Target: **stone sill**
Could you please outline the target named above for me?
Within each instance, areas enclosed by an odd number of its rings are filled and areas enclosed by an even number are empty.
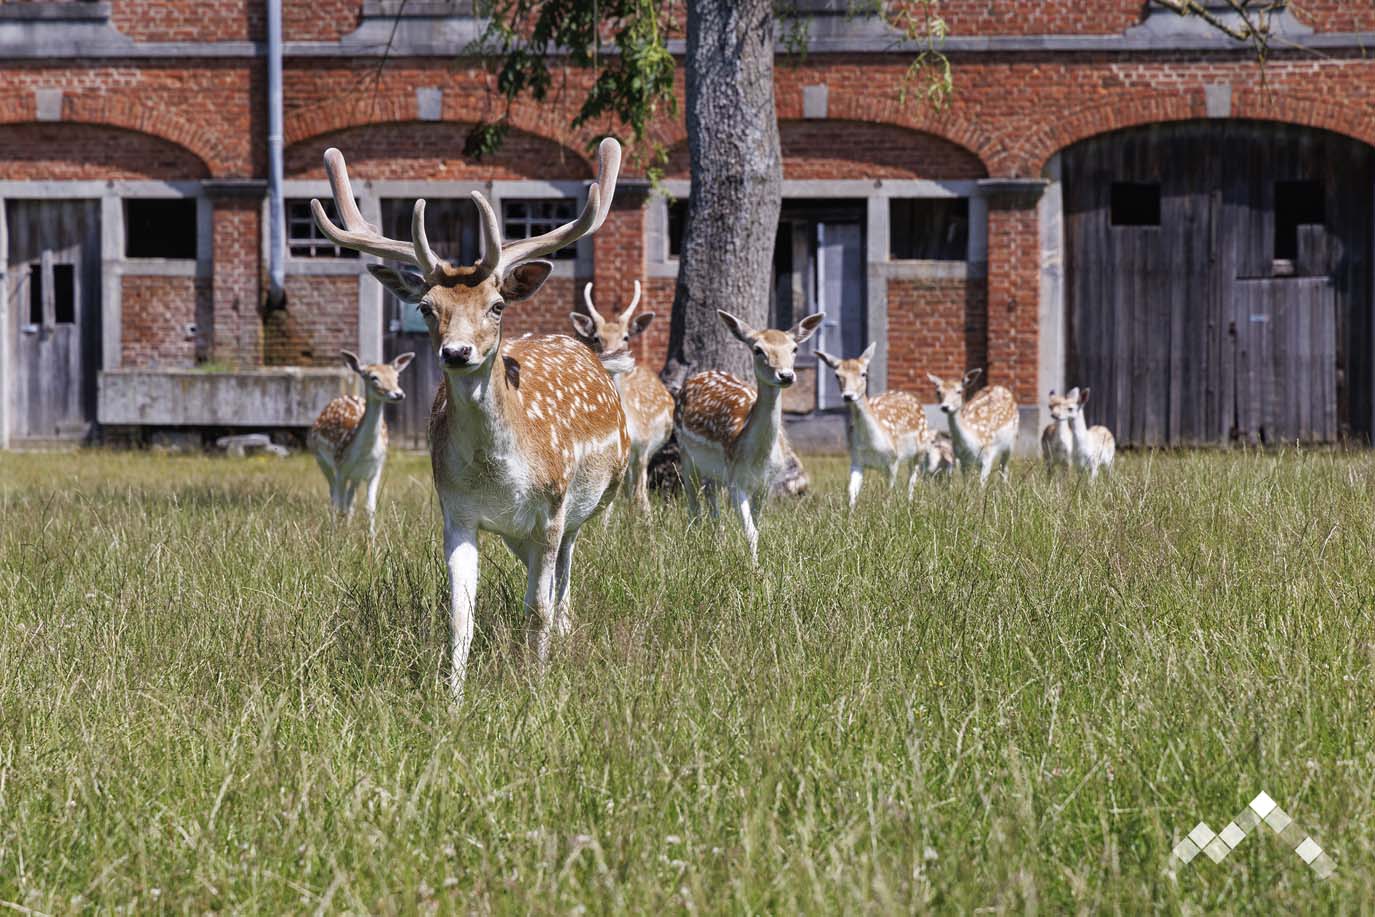
[[[281,367],[225,372],[209,372],[190,369],[120,369],[101,372],[98,378],[98,422],[107,426],[169,426],[269,428],[284,427],[309,427],[332,397],[356,393],[356,378],[344,368]]]

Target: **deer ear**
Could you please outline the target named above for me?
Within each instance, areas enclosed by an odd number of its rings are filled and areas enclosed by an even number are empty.
[[[402,371],[411,363],[415,356],[415,352],[409,352],[398,355],[391,362],[395,369],[398,373]]]
[[[982,368],[975,368],[966,372],[961,383],[965,386],[969,386],[979,378],[983,372]]]
[[[877,346],[877,341],[875,341],[870,343],[862,353],[860,357],[861,361],[867,364],[870,362],[875,354]]]
[[[518,265],[510,271],[502,281],[501,288],[502,297],[508,301],[519,301],[528,299],[536,293],[554,270],[552,262],[541,260],[532,260]]]
[[[817,312],[805,317],[794,326],[790,333],[796,342],[800,344],[811,338],[819,327],[824,318],[824,312]]]
[[[926,374],[929,381],[938,388],[941,388],[944,384],[942,379],[934,374],[929,372]]]
[[[838,362],[837,358],[819,349],[815,351],[816,357],[822,362],[833,369],[837,368]]]
[[[1086,386],[1080,392],[1078,400],[1081,406],[1088,402],[1091,389]]]
[[[1077,386],[1072,388],[1066,393],[1065,398],[1070,401],[1078,401],[1080,397],[1080,391]]]
[[[740,319],[731,313],[718,309],[717,314],[720,319],[736,338],[747,344],[753,344],[755,332]]]
[[[428,288],[423,277],[412,271],[399,271],[384,264],[368,264],[368,271],[378,283],[390,290],[402,302],[420,302],[420,297],[424,296]]]
[[[570,312],[570,319],[577,334],[585,338],[591,338],[595,336],[596,332],[595,324],[590,316],[577,312]]]
[[[643,313],[635,317],[630,326],[629,335],[633,337],[644,332],[653,320],[657,313],[651,311]]]
[[[346,365],[355,373],[362,374],[363,370],[358,357],[352,352],[347,350],[343,350],[340,355]]]

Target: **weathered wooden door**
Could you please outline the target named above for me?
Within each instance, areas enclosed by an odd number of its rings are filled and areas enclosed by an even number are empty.
[[[1339,135],[1282,125],[1241,122],[1200,122],[1148,126],[1088,140],[1064,152],[1069,311],[1067,383],[1092,387],[1089,420],[1110,425],[1122,443],[1151,446],[1231,442],[1331,441],[1345,434],[1368,436],[1372,426],[1371,323],[1372,195],[1344,193],[1343,188],[1371,187],[1373,150]]]
[[[386,291],[384,310],[384,355],[388,360],[403,352],[414,352],[417,356],[402,378],[402,386],[408,395],[404,402],[390,409],[388,420],[392,443],[403,448],[423,449],[427,447],[428,424],[431,408],[441,377],[441,372],[431,346],[425,323],[414,304],[405,303]],[[432,247],[439,255],[466,264],[477,260],[479,243],[476,206],[468,199],[442,199],[427,199],[426,222],[427,234]],[[410,239],[414,199],[383,199],[382,204],[383,231],[391,238]],[[415,268],[393,263],[394,267]]]
[[[14,352],[12,383],[12,436],[16,439],[81,439],[91,431],[96,411],[96,378],[100,357],[100,246],[99,201],[37,201],[15,200],[6,203],[9,314]]]
[[[866,345],[864,306],[864,258],[861,226],[855,222],[826,221],[815,224],[816,309],[824,311],[825,317],[813,348],[847,358],[859,354]],[[844,404],[833,372],[819,372],[818,409],[841,408]]]

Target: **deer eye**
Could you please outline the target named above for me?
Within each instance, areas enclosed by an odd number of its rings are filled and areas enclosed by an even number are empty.
[[[427,301],[423,300],[417,304],[417,311],[425,318],[431,318],[435,316],[435,310],[432,304]]]
[[[754,346],[754,353],[762,358],[764,355],[764,349],[760,346]]]
[[[500,318],[506,305],[504,301],[498,300],[489,305],[489,312],[493,317]]]

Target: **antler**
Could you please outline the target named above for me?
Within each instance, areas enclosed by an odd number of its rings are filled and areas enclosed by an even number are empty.
[[[355,202],[343,154],[336,148],[329,148],[324,155],[324,162],[336,207],[346,227],[341,230],[328,218],[320,201],[312,198],[311,205],[316,223],[324,234],[337,245],[384,258],[402,261],[418,266],[426,276],[433,274],[442,261],[429,246],[424,227],[425,200],[417,200],[414,206],[412,222],[413,241],[409,243],[384,237],[377,228],[364,219]]]
[[[590,281],[585,284],[583,291],[584,302],[590,316],[600,324],[603,320],[597,311],[593,303],[591,292],[594,284]]]
[[[621,321],[628,322],[633,314],[640,300],[641,294],[641,288],[640,281],[636,279],[633,286],[634,290],[631,302],[625,310],[624,309],[620,316]]]
[[[484,253],[478,265],[481,271],[500,275],[516,265],[554,252],[594,232],[602,225],[609,211],[620,166],[621,150],[619,143],[614,138],[606,138],[600,144],[598,154],[598,175],[596,183],[588,189],[586,204],[577,219],[540,236],[503,243],[499,224],[492,206],[480,192],[472,191],[472,197],[479,210],[483,235]]]

